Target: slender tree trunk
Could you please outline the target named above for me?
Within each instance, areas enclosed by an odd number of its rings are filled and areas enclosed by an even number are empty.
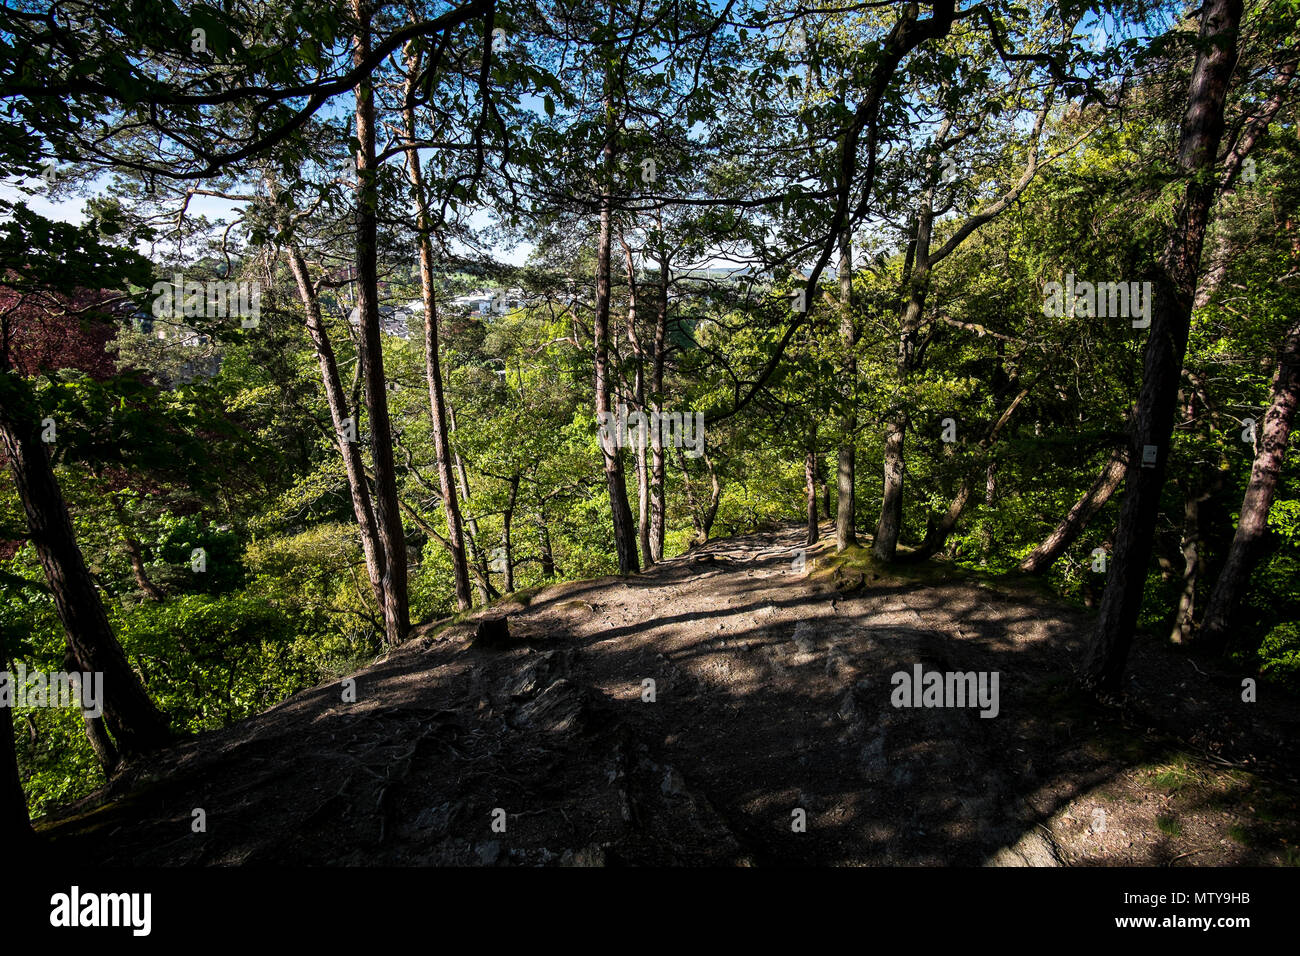
[[[1183,557],[1182,582],[1178,605],[1169,637],[1170,643],[1181,644],[1190,639],[1194,628],[1196,615],[1196,590],[1204,563],[1201,547],[1201,532],[1200,505],[1208,495],[1190,487],[1184,497],[1184,520],[1180,549]]]
[[[120,764],[120,757],[112,740],[102,717],[93,717],[83,714],[84,731],[98,762],[107,776],[112,776],[117,770]]]
[[[985,496],[984,501],[987,514],[991,515],[996,499],[996,463],[990,459],[986,471]],[[986,566],[992,551],[992,535],[989,521],[987,517],[982,526],[980,538],[981,558],[980,565]]]
[[[499,595],[491,585],[486,557],[478,545],[479,529],[476,517],[465,518],[465,526],[471,559],[478,570],[475,583],[480,603],[485,604]],[[466,467],[463,458],[453,445],[453,454],[456,470],[456,475],[462,501],[468,501],[470,497],[470,489]],[[448,404],[447,409],[450,432],[454,434],[456,430],[454,406]]]
[[[886,561],[894,560],[901,528],[904,481],[904,450],[908,416],[905,409],[896,410],[888,424],[884,449],[884,472],[882,506],[874,537],[872,552],[876,558]]]
[[[552,547],[545,516],[539,514],[537,526],[542,573],[545,578],[554,578],[556,571]]]
[[[857,543],[855,513],[855,470],[857,417],[856,412],[856,385],[858,365],[856,355],[857,336],[852,307],[852,254],[850,233],[847,227],[840,234],[838,275],[840,299],[840,341],[845,353],[841,399],[843,403],[840,424],[841,439],[838,452],[837,491],[836,551],[841,552]]]
[[[910,268],[905,270],[908,293],[900,324],[897,361],[897,373],[900,391],[905,385],[915,364],[916,340],[922,319],[928,282],[932,221],[933,187],[925,191],[918,215],[915,238],[909,249]],[[906,406],[900,406],[893,413],[888,424],[884,449],[884,479],[881,512],[873,542],[873,555],[879,560],[894,561],[903,520],[906,434],[910,421]]]
[[[715,468],[709,455],[705,453],[702,457],[710,476],[710,497],[707,506],[700,508],[694,494],[694,487],[690,478],[683,450],[679,446],[676,451],[679,466],[682,472],[684,487],[690,507],[693,524],[696,530],[695,544],[702,544],[708,541],[720,501],[721,486]]]
[[[430,398],[430,409],[435,441],[435,451],[438,461],[439,482],[448,528],[448,543],[453,565],[453,571],[458,608],[463,611],[473,606],[462,520],[453,472],[452,457],[446,423],[446,416],[439,356],[437,305],[433,284],[430,259],[424,293],[426,318],[424,336],[424,345],[426,360],[426,376]],[[422,249],[422,281],[427,273],[424,258],[427,249]]]
[[[943,517],[936,521],[932,516],[928,519],[926,535],[920,547],[902,559],[911,562],[927,560],[942,550],[969,502],[975,487],[974,476],[968,475],[963,478],[958,491]],[[1016,396],[1004,410],[986,436],[980,440],[978,447],[982,452],[986,453],[1020,404],[1029,393],[1029,388],[1020,389]],[[986,471],[986,482],[991,482],[990,473]]]
[[[647,569],[655,563],[651,547],[650,515],[649,472],[648,449],[642,443],[636,448],[635,463],[637,474],[638,500],[638,510],[637,525],[643,565]]]
[[[337,362],[321,312],[318,297],[305,260],[297,246],[290,242],[286,248],[290,269],[295,279],[306,316],[307,327],[315,349],[336,438],[336,444],[343,462],[353,509],[359,532],[367,571],[381,616],[386,605],[383,589],[385,557],[379,538],[358,437],[359,421],[350,415],[338,370]]]
[[[927,560],[942,550],[969,502],[973,489],[973,481],[968,477],[963,479],[958,491],[941,519],[935,521],[932,516],[927,523],[927,532],[920,547],[914,551],[895,559],[916,562]]]
[[[118,769],[121,759],[102,717],[94,717],[83,711],[83,729],[99,764],[107,777],[111,777]],[[85,673],[88,669],[77,660],[74,651],[70,645],[66,648],[63,664],[64,673]]]
[[[666,527],[666,462],[661,430],[655,428],[651,438],[651,466],[650,483],[651,515],[650,550],[652,561],[662,562]],[[651,389],[651,403],[653,411],[662,419],[663,407],[663,386],[669,301],[669,257],[666,251],[661,251],[657,302],[656,306]]]
[[[166,718],[154,707],[112,631],[102,603],[76,541],[69,513],[54,473],[46,445],[40,439],[39,417],[26,385],[12,371],[0,370],[0,393],[0,436],[28,523],[30,539],[35,546],[71,650],[88,671],[103,673],[103,715],[123,757],[128,759],[165,745],[171,738]]]
[[[612,422],[615,416],[611,408],[611,378],[609,364],[609,327],[611,288],[611,259],[613,232],[613,182],[615,175],[615,115],[612,66],[607,70],[604,107],[606,116],[605,139],[602,151],[603,177],[600,199],[600,220],[597,256],[596,294],[594,332],[595,370],[595,408],[598,419]],[[621,450],[618,441],[601,442],[607,487],[610,500],[615,545],[621,575],[639,571],[636,535],[628,499]]]
[[[511,532],[514,513],[516,505],[520,480],[520,476],[516,475],[510,479],[510,488],[507,502],[503,517],[504,586],[504,593],[512,593],[515,589],[513,549]]]
[[[405,536],[398,496],[380,329],[377,250],[378,183],[379,168],[376,158],[373,79],[366,75],[355,89],[356,149],[356,207],[357,306],[360,329],[360,351],[364,369],[366,405],[370,423],[375,484],[375,514],[377,530],[384,553],[384,617],[386,642],[391,646],[403,642],[410,628]],[[353,40],[354,63],[361,64],[371,52],[371,0],[351,0],[359,28]]]
[[[1300,322],[1292,326],[1280,350],[1272,385],[1272,396],[1258,436],[1258,449],[1243,499],[1238,524],[1224,564],[1207,603],[1204,621],[1195,637],[1196,644],[1212,650],[1221,650],[1236,619],[1252,573],[1262,556],[1268,539],[1268,517],[1276,492],[1286,455],[1286,449],[1300,396]]]
[[[1072,507],[1060,524],[1029,554],[1020,562],[1019,571],[1031,574],[1042,574],[1072,545],[1079,535],[1117,490],[1125,475],[1129,454],[1128,447],[1116,449],[1096,480]]]
[[[822,498],[823,510],[826,520],[833,521],[835,516],[832,511],[831,498],[831,491],[829,483],[826,477],[826,468],[819,454],[816,465]]]
[[[417,148],[413,146],[406,151],[407,173],[416,207],[421,286],[425,317],[423,342],[429,402],[441,495],[448,528],[447,540],[452,561],[455,592],[459,611],[467,610],[473,605],[461,516],[452,471],[439,349],[439,333],[431,231],[433,227]],[[407,95],[404,113],[405,133],[408,142],[415,143],[417,130],[412,94],[419,70],[420,56],[412,49],[407,54]]]
[[[1082,683],[1102,691],[1119,691],[1140,608],[1152,548],[1174,414],[1206,226],[1216,189],[1214,172],[1218,148],[1224,126],[1224,104],[1236,55],[1242,0],[1210,0],[1202,7],[1200,35],[1202,42],[1194,67],[1180,139],[1179,168],[1188,181],[1154,283],[1154,304],[1145,355],[1143,382],[1135,413],[1126,490],[1109,574],[1094,633],[1083,666]],[[1153,449],[1155,461],[1143,463],[1143,448]]]
[[[714,465],[710,456],[706,452],[702,457],[710,478],[710,490],[708,504],[704,509],[698,525],[703,541],[708,541],[720,502],[721,485]],[[684,454],[679,447],[677,451],[684,475],[686,474]]]
[[[630,246],[619,236],[625,255],[625,262],[628,285],[628,337],[635,361],[633,392],[636,409],[644,415],[649,411],[646,400],[645,367],[645,356],[636,325],[637,317],[638,291],[633,257]],[[647,440],[642,440],[645,436],[639,434],[635,450],[635,461],[638,497],[637,527],[643,566],[648,568],[654,564],[651,546],[650,515],[650,496]],[[652,422],[654,433],[659,431],[655,418]]]
[[[449,543],[428,520],[423,517],[407,500],[399,498],[399,505],[405,514],[422,530],[431,538],[450,553],[450,547]],[[481,577],[477,564],[470,564],[469,569],[476,579],[476,583],[487,586],[487,577],[485,573]],[[490,590],[493,597],[499,596],[495,589]]]
[[[811,545],[817,543],[819,537],[817,487],[817,455],[815,445],[811,441],[806,452],[805,463],[807,510],[807,525],[806,544]]]
[[[148,599],[155,602],[161,602],[165,596],[161,590],[151,581],[146,573],[140,544],[124,526],[123,531],[124,539],[133,576],[139,589],[143,592]]]
[[[122,534],[133,576],[139,589],[150,601],[159,602],[165,599],[165,595],[149,578],[146,572],[143,557],[142,547],[130,528],[129,518],[122,503],[121,496],[114,492],[108,495],[110,506],[118,522],[119,528]]]
[[[17,762],[12,711],[10,707],[0,707],[0,838],[10,850],[28,848],[36,842],[35,834],[31,826],[29,812]],[[8,656],[0,647],[0,666],[4,671],[12,673]]]

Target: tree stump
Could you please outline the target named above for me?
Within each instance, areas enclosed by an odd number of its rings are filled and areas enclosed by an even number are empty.
[[[479,620],[476,627],[473,642],[473,646],[492,648],[504,646],[509,643],[510,639],[508,624],[508,615],[502,614],[486,616]]]

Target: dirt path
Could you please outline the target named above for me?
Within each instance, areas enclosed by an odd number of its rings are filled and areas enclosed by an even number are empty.
[[[119,864],[340,863],[345,864],[749,864],[1180,865],[1297,863],[1296,702],[1262,688],[1258,704],[1241,702],[1240,674],[1209,672],[1159,645],[1139,648],[1126,706],[1105,709],[1075,697],[1068,684],[1087,621],[1028,587],[986,582],[929,566],[906,577],[835,565],[822,544],[796,566],[803,529],[718,541],[630,579],[608,578],[557,586],[509,601],[511,643],[494,649],[473,646],[474,622],[419,629],[416,638],[356,676],[357,703],[344,703],[339,682],[303,692],[257,718],[186,742],[43,825],[63,851],[86,861]],[[894,707],[891,677],[925,671],[998,674],[997,715],[982,718],[978,707]],[[206,832],[194,833],[195,808],[205,811]]]

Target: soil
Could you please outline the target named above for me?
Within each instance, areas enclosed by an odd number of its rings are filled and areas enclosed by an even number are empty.
[[[804,529],[793,528],[713,542],[637,575],[567,583],[512,597],[464,618],[422,625],[409,641],[355,674],[355,703],[338,680],[300,693],[259,716],[183,742],[123,772],[101,791],[37,822],[61,855],[87,863],[110,865],[1203,865],[1297,864],[1298,701],[1261,682],[1256,703],[1242,701],[1242,674],[1200,662],[1152,638],[1137,642],[1123,699],[1099,704],[1071,689],[1090,616],[1060,603],[1034,582],[976,575],[939,564],[881,570],[861,551],[835,556],[825,537],[798,563]],[[978,707],[895,707],[892,675],[924,671],[998,673],[998,714],[982,718]]]

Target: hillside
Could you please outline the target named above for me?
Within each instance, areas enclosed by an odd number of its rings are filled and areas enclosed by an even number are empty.
[[[791,529],[713,542],[640,575],[574,582],[514,596],[461,620],[425,624],[406,644],[355,674],[357,702],[346,704],[338,681],[310,689],[255,717],[180,744],[127,771],[107,788],[37,824],[62,858],[113,865],[347,864],[452,865],[788,864],[1205,865],[1297,863],[1296,707],[1263,686],[1258,703],[1241,702],[1241,675],[1209,669],[1149,640],[1135,647],[1124,705],[1086,704],[1069,686],[1087,619],[1030,585],[975,577],[943,566],[880,575],[863,559],[835,560],[825,543],[809,551],[806,574],[791,566],[804,531]],[[891,706],[891,674],[923,670],[999,673],[997,714],[986,719],[974,708],[903,708]],[[473,640],[479,618],[508,612],[509,641],[498,647]],[[206,813],[206,833],[191,832],[195,808]],[[806,811],[806,833],[793,826],[797,809]]]

